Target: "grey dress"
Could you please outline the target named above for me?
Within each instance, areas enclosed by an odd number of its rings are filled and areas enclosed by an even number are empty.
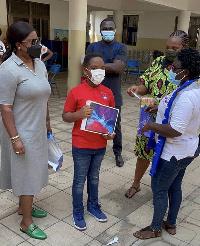
[[[35,73],[25,66],[22,60],[13,53],[11,57],[2,64],[0,68],[0,104],[5,105],[13,105],[13,109],[15,124],[25,149],[25,155],[17,155],[13,150],[9,136],[3,124],[1,126],[1,189],[12,189],[14,195],[18,196],[23,195],[35,195],[39,193],[42,188],[48,185],[48,157],[47,138],[46,121],[47,103],[50,93],[50,86],[47,79],[47,74],[45,66],[39,59],[35,59],[34,63],[35,69]]]

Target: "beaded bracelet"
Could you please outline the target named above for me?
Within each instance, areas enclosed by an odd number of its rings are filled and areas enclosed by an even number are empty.
[[[19,136],[18,138],[13,140],[12,142],[11,140],[12,144],[13,144],[19,140],[21,140],[21,138]]]
[[[10,140],[14,140],[20,138],[20,136],[18,134],[17,136],[11,137]]]

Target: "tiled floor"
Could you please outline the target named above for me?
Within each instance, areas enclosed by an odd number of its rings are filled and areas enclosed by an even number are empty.
[[[72,124],[67,124],[62,121],[61,116],[66,94],[66,74],[59,75],[58,82],[61,98],[58,98],[55,90],[49,101],[52,128],[55,136],[59,141],[64,153],[64,161],[62,170],[56,173],[50,170],[49,182],[49,186],[42,190],[40,194],[34,199],[34,205],[39,208],[46,210],[48,214],[47,218],[39,219],[34,218],[34,222],[44,229],[48,237],[45,241],[34,240],[19,231],[19,225],[21,217],[16,213],[17,207],[18,199],[12,195],[11,191],[0,191],[0,246],[16,246],[14,245],[26,246],[30,245],[51,246],[104,246],[116,236],[119,238],[119,242],[112,245],[121,246],[166,246],[170,245],[183,246],[200,246],[200,158],[196,159],[188,168],[183,183],[183,200],[178,218],[178,222],[177,235],[171,236],[164,231],[161,238],[146,241],[138,240],[132,235],[134,231],[149,224],[151,220],[153,211],[151,188],[150,187],[150,177],[147,172],[142,180],[141,191],[135,195],[132,199],[128,199],[124,196],[125,190],[131,186],[136,159],[133,153],[133,149],[139,113],[139,103],[138,99],[129,97],[126,93],[127,84],[122,86],[124,105],[122,111],[123,151],[123,155],[125,162],[124,167],[120,168],[116,167],[114,157],[112,151],[112,142],[108,142],[107,152],[102,164],[100,177],[99,194],[101,204],[108,217],[107,223],[100,223],[86,213],[85,218],[88,227],[85,231],[81,232],[73,228],[72,215],[72,203],[71,190],[73,175],[73,164],[71,152],[71,134]],[[87,195],[85,188],[84,193],[84,203],[86,203]]]

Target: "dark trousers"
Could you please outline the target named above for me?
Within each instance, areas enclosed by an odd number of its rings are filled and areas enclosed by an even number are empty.
[[[72,146],[72,151],[74,163],[74,176],[72,189],[73,205],[73,213],[84,213],[83,200],[83,195],[84,185],[87,177],[87,187],[88,199],[88,203],[98,203],[98,195],[99,175],[100,167],[105,154],[106,148],[96,149],[83,149]]]
[[[178,161],[173,155],[169,162],[168,160],[160,159],[159,165],[157,170],[152,179],[151,185],[153,193],[154,209],[154,214],[151,226],[156,229],[161,229],[163,220],[168,206],[168,199],[169,201],[169,207],[167,220],[170,224],[175,225],[182,199],[182,193],[181,184],[187,167],[194,159],[194,158],[198,156],[200,152],[200,146],[199,146],[194,156],[195,157],[187,157]]]
[[[122,149],[122,139],[121,124],[121,106],[116,106],[117,109],[119,109],[119,112],[117,121],[116,125],[115,130],[116,135],[113,140],[113,151],[115,155],[116,156],[117,156],[121,155]]]

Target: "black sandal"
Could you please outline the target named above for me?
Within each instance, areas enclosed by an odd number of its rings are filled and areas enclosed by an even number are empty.
[[[143,240],[152,238],[161,237],[162,235],[162,229],[156,230],[158,229],[154,229],[150,226],[148,226],[144,228],[139,231],[138,231],[132,234],[136,237],[136,238],[141,239]],[[150,233],[148,236],[147,234],[149,233],[146,233],[146,236],[145,233],[146,232],[151,232],[151,236]]]
[[[162,229],[163,227],[169,234],[174,235],[176,234],[176,225],[173,225],[166,221],[163,221],[162,225]]]
[[[132,198],[135,194],[141,190],[140,187],[140,186],[137,188],[133,186],[132,186],[126,191],[128,191],[128,195],[126,194],[124,195],[128,198]],[[130,194],[130,193],[133,188],[135,191],[135,193],[131,195]]]

